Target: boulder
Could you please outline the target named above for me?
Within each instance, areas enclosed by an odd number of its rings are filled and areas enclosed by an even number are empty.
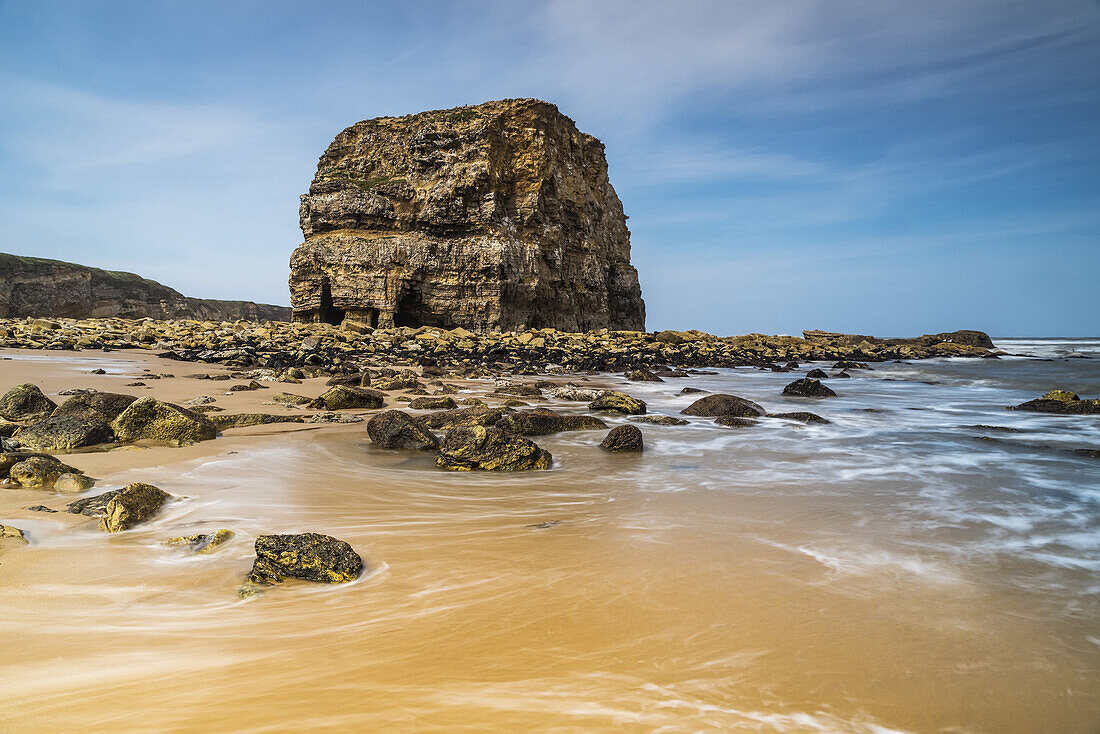
[[[104,513],[99,526],[108,533],[122,532],[155,516],[165,504],[171,499],[171,495],[152,485],[141,483],[132,483],[113,495],[104,508]]]
[[[651,371],[643,369],[628,371],[625,376],[627,380],[641,382],[663,382],[663,379]]]
[[[654,414],[650,415],[637,416],[630,418],[631,421],[666,426],[675,426],[688,425],[689,421],[671,416]]]
[[[354,409],[376,409],[384,406],[384,395],[377,390],[340,385],[335,385],[310,404],[310,406],[329,410]]]
[[[53,488],[55,491],[68,493],[79,493],[89,490],[94,484],[95,481],[83,474],[71,472],[64,472],[53,483]]]
[[[66,451],[110,442],[114,440],[113,432],[107,423],[89,414],[54,415],[32,424],[20,430],[17,437],[22,447],[41,450]]]
[[[783,390],[782,394],[787,396],[808,397],[820,398],[827,397],[837,397],[836,393],[816,379],[804,378],[789,383]]]
[[[371,417],[367,424],[367,431],[369,439],[381,448],[395,450],[403,449],[424,450],[434,450],[438,448],[439,441],[420,419],[398,410],[388,410]]]
[[[347,542],[326,535],[310,532],[299,534],[275,535],[260,535],[255,542],[255,560],[245,583],[238,591],[242,597],[253,595],[263,589],[283,582],[288,578],[332,584],[346,583],[356,580],[366,568],[362,559]]]
[[[758,420],[731,415],[724,415],[716,418],[714,423],[723,427],[738,428],[745,428],[758,425]]]
[[[551,397],[559,400],[583,402],[597,399],[605,390],[586,388],[582,388],[571,386],[551,388],[548,392]]]
[[[119,442],[131,442],[146,439],[150,439],[177,445],[183,445],[216,438],[217,428],[208,418],[174,404],[162,402],[151,397],[146,397],[137,400],[128,407],[110,424]]]
[[[283,392],[272,394],[271,399],[273,402],[290,406],[300,406],[312,403],[314,399],[305,396]]]
[[[1058,389],[1049,391],[1040,397],[1043,400],[1052,400],[1064,402],[1072,402],[1079,401],[1080,397],[1074,392]]]
[[[51,417],[70,416],[88,416],[109,424],[138,398],[133,396],[107,392],[97,392],[76,395],[68,399],[55,410]]]
[[[610,452],[641,452],[643,448],[643,438],[641,430],[635,425],[621,425],[611,430],[601,443],[600,448]]]
[[[103,517],[106,513],[106,509],[111,500],[124,490],[120,489],[107,491],[101,494],[90,497],[84,497],[69,503],[66,507],[66,512],[74,514],[81,514],[90,517]]]
[[[813,369],[807,373],[806,377],[810,379],[824,379],[828,377],[827,373],[821,369]]]
[[[44,394],[35,384],[27,383],[14,387],[0,398],[0,416],[10,421],[23,422],[32,422],[42,420],[49,416],[58,406]]]
[[[1091,415],[1100,414],[1100,399],[1066,399],[1060,394],[1058,398],[1043,397],[1025,402],[1011,408],[1013,410],[1069,415]],[[1067,391],[1055,391],[1061,393]]]
[[[14,540],[21,543],[26,544],[27,542],[24,531],[11,525],[0,524],[0,541],[7,540]]]
[[[766,415],[770,418],[777,418],[805,423],[826,424],[831,422],[811,412],[799,411],[795,412],[773,413]]]
[[[527,397],[534,397],[541,398],[543,394],[541,389],[532,385],[504,385],[496,388],[491,395],[498,396]]]
[[[80,470],[65,464],[52,456],[46,455],[26,455],[19,461],[11,465],[8,471],[8,479],[24,488],[52,488],[59,478],[67,474],[77,475],[82,474]]]
[[[371,387],[377,390],[382,390],[387,391],[412,389],[422,387],[415,373],[409,372],[403,372],[403,373],[388,377],[379,377],[371,382]]]
[[[503,431],[493,426],[460,426],[450,430],[442,442],[436,464],[441,468],[456,471],[482,470],[489,471],[514,471],[547,469],[551,465],[552,455],[527,438]]]
[[[647,407],[645,402],[617,391],[605,391],[588,405],[589,409],[595,411],[614,412],[631,415],[638,415],[647,413]]]
[[[443,430],[461,426],[487,426],[495,424],[505,415],[511,411],[507,408],[497,407],[473,406],[452,410],[435,412],[422,417],[424,424],[430,428]]]
[[[500,429],[517,435],[528,436],[546,435],[566,431],[590,430],[606,428],[606,424],[598,418],[585,415],[564,415],[545,409],[534,409],[534,410],[510,413],[495,424]]]
[[[452,410],[458,408],[457,404],[453,398],[444,396],[436,397],[419,397],[414,399],[409,403],[408,408],[416,410]]]
[[[680,414],[705,417],[732,416],[746,418],[753,418],[764,415],[766,411],[759,405],[752,401],[733,395],[719,393],[708,395],[697,400],[682,410]]]

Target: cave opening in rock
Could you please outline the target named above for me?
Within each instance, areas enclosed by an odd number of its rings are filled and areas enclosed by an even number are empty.
[[[398,327],[406,326],[416,328],[422,325],[420,295],[417,290],[411,289],[401,297],[394,315],[394,325]]]
[[[344,310],[334,307],[331,291],[331,285],[328,277],[323,277],[321,285],[321,290],[320,303],[318,311],[318,322],[339,325],[343,322],[345,314]]]

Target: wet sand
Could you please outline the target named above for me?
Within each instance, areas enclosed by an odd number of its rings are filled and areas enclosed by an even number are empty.
[[[79,454],[63,458],[99,480],[93,494],[134,481],[148,481],[184,499],[144,526],[108,537],[84,516],[27,512],[29,505],[61,506],[72,498],[38,490],[0,490],[0,521],[27,529],[32,545],[0,547],[1,640],[0,729],[16,731],[471,731],[1094,732],[1100,717],[1095,601],[1074,608],[1050,586],[1024,594],[1009,581],[1036,577],[1040,569],[1026,557],[967,566],[943,550],[910,554],[902,502],[855,475],[841,489],[812,471],[828,432],[792,427],[773,441],[807,441],[801,454],[760,444],[749,457],[746,439],[699,424],[684,429],[643,426],[649,448],[642,456],[609,456],[594,448],[605,432],[579,432],[535,439],[556,456],[552,471],[500,475],[444,473],[434,468],[431,456],[373,450],[362,423],[314,427],[294,424],[241,429],[197,446]],[[113,364],[89,365],[83,355],[36,353],[0,363],[0,387],[33,380],[48,393],[82,386],[178,401],[209,394],[230,412],[285,412],[261,403],[278,390],[316,396],[323,380],[223,396],[230,383],[178,378],[149,381],[150,390],[123,387],[147,369],[179,375],[219,371],[214,366],[164,362],[141,352],[101,355]],[[323,532],[351,542],[370,568],[358,582],[339,588],[295,582],[240,602],[234,592],[252,562],[251,542],[260,532]],[[160,538],[222,527],[238,533],[224,551],[193,558],[159,545]],[[777,471],[772,481],[754,476],[756,456]],[[632,386],[655,406],[661,386]],[[969,531],[961,526],[927,530],[929,534],[957,533],[959,546]],[[824,556],[821,547],[871,549]],[[119,374],[87,375],[95,365]]]

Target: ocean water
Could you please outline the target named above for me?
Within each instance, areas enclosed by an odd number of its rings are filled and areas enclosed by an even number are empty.
[[[729,429],[701,417],[676,428],[641,424],[647,448],[641,456],[608,455],[597,448],[602,430],[535,438],[556,457],[550,471],[501,475],[440,473],[428,455],[376,451],[357,427],[258,438],[239,452],[104,476],[100,488],[147,480],[185,498],[146,527],[114,538],[49,515],[18,519],[33,537],[33,560],[3,587],[0,718],[34,731],[213,731],[1082,732],[1100,732],[1100,460],[1078,450],[1100,448],[1100,416],[1051,416],[1004,409],[1054,388],[1100,396],[1100,339],[997,339],[1009,358],[878,364],[826,382],[839,393],[832,399],[785,398],[781,388],[817,363],[785,375],[745,367],[657,383],[629,383],[613,375],[589,378],[646,400],[650,412],[675,415],[699,395],[680,395],[685,385],[747,397],[773,412],[810,410],[831,421],[823,426],[767,418],[752,428]],[[233,593],[251,563],[251,540],[260,532],[324,532],[352,542],[370,568],[358,582],[341,588],[294,583],[242,602]],[[159,538],[217,528],[234,528],[238,536],[219,554],[192,558],[158,547]],[[584,404],[548,401],[553,408],[581,412]]]

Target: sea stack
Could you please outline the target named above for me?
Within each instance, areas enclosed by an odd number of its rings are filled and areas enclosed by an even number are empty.
[[[290,286],[294,320],[338,324],[348,319],[373,327],[411,326],[460,327],[480,332],[549,328],[570,332],[605,329],[644,331],[645,313],[636,269],[631,265],[629,235],[623,208],[609,180],[603,143],[579,129],[552,104],[533,99],[511,99],[452,109],[361,121],[341,132],[322,156],[308,193],[301,197],[300,220],[305,240],[291,256]]]

